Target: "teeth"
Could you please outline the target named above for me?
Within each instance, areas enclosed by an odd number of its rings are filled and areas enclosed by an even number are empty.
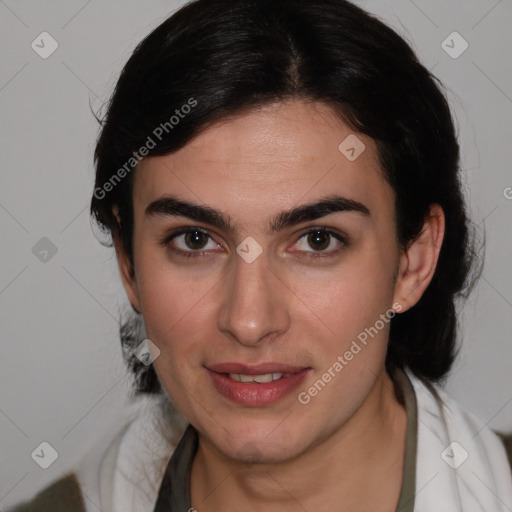
[[[284,376],[288,376],[292,374],[285,374],[278,372],[270,373],[258,375],[231,374],[228,376],[233,380],[246,383],[248,382],[267,383],[272,381],[277,380]]]
[[[273,374],[263,374],[265,375],[260,375],[254,376],[254,380],[259,383],[265,383],[272,382],[273,378]]]

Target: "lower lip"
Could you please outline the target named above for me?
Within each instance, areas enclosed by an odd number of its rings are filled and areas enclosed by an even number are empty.
[[[227,398],[236,403],[251,407],[257,407],[269,405],[276,402],[293,391],[305,378],[309,370],[307,368],[288,377],[283,377],[277,380],[266,383],[260,383],[252,382],[246,383],[233,380],[228,375],[215,372],[207,369],[218,392]]]

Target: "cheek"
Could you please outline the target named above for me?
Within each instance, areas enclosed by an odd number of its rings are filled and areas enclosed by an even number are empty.
[[[169,272],[157,275],[155,270],[155,278],[150,280],[145,279],[140,291],[141,303],[147,330],[148,337],[153,336],[155,343],[167,351],[187,351],[193,354],[194,348],[193,342],[208,324],[211,329],[212,301],[217,287],[213,280],[207,280],[199,281],[188,279],[176,272]]]
[[[186,273],[168,269],[164,272],[159,272],[159,268],[153,267],[151,271],[145,274],[140,289],[141,301],[147,336],[160,349],[160,354],[154,363],[154,367],[165,390],[184,414],[189,415],[195,402],[190,400],[190,396],[196,396],[198,388],[202,390],[201,396],[206,400],[205,394],[209,389],[204,387],[201,373],[197,371],[204,363],[205,345],[210,337],[213,342],[213,330],[216,324],[213,311],[214,297],[217,291],[216,282],[212,279],[197,280],[188,278]]]
[[[307,300],[317,316],[327,328],[321,327],[326,336],[317,336],[317,370],[312,382],[329,381],[329,388],[326,393],[322,393],[322,406],[319,402],[315,407],[336,407],[339,413],[335,420],[350,413],[360,402],[361,397],[368,392],[376,375],[380,372],[386,355],[390,321],[393,315],[391,309],[393,297],[393,260],[387,261],[374,250],[368,250],[354,255],[339,267],[336,279],[324,280],[321,287],[322,293],[310,291]],[[339,403],[345,404],[341,409]]]
[[[295,292],[311,312],[324,324],[326,332],[331,334],[330,338],[338,339],[346,341],[355,337],[366,328],[372,325],[391,307],[393,296],[393,259],[384,257],[375,247],[365,247],[348,255],[340,264],[331,271],[311,271],[296,281],[294,288]]]
[[[164,352],[185,352],[193,354],[195,346],[193,340],[198,339],[197,333],[206,326],[205,318],[211,315],[212,298],[218,291],[218,286],[222,286],[223,273],[216,271],[206,265],[176,264],[171,261],[165,250],[147,245],[140,244],[141,249],[137,257],[137,281],[139,297],[148,336]]]

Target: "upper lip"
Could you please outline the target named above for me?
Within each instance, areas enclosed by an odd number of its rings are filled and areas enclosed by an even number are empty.
[[[308,368],[303,366],[296,366],[274,362],[267,362],[254,365],[250,365],[232,362],[225,363],[220,363],[206,366],[208,369],[217,373],[253,375],[261,375],[271,373],[296,373]]]

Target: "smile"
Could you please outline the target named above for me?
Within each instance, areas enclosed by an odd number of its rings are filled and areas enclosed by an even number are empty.
[[[301,367],[271,363],[267,363],[254,366],[250,366],[233,363],[228,363],[204,367],[210,377],[214,387],[220,395],[232,402],[249,407],[261,407],[273,404],[287,396],[302,383],[311,369],[307,367]]]

